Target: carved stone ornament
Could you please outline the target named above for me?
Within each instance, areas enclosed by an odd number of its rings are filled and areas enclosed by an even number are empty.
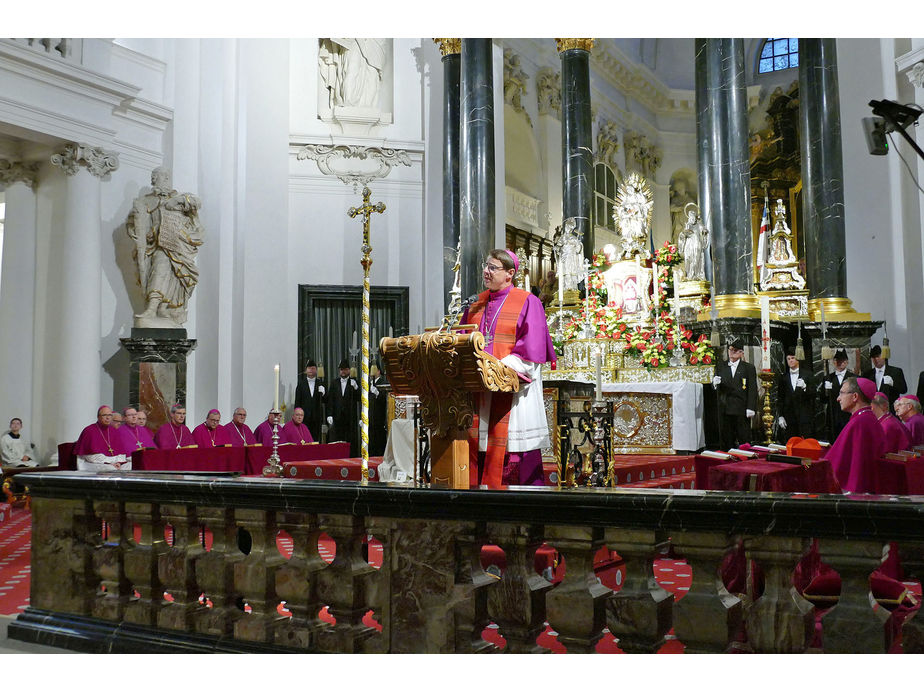
[[[522,97],[527,93],[527,75],[520,65],[520,58],[509,49],[505,49],[504,54],[504,101],[516,111],[523,114],[526,118],[528,123],[532,126],[531,119],[522,102]]]
[[[448,436],[454,431],[468,429],[473,423],[472,393],[488,390],[494,392],[516,392],[519,388],[519,379],[514,371],[483,350],[485,337],[479,332],[464,334],[453,332],[428,332],[421,335],[412,335],[382,340],[381,355],[386,364],[393,391],[398,395],[415,394],[420,398],[422,424],[435,436]]]
[[[461,38],[434,38],[433,41],[438,44],[443,57],[454,54],[461,54]]]
[[[51,156],[52,164],[61,167],[67,175],[75,175],[81,165],[86,167],[91,174],[103,180],[108,179],[109,175],[119,167],[119,159],[116,153],[109,152],[100,147],[95,147],[82,143],[67,143],[61,151]]]
[[[0,186],[9,186],[15,183],[21,182],[34,190],[36,184],[39,167],[39,163],[27,163],[19,161],[14,162],[0,158]]]
[[[908,71],[907,75],[909,82],[915,87],[919,89],[924,88],[924,61],[915,63]]]
[[[540,115],[553,115],[560,119],[561,115],[561,77],[560,72],[549,68],[543,68],[537,73],[536,78],[538,109]]]
[[[616,156],[619,150],[619,129],[616,123],[608,120],[600,121],[598,129],[597,142],[596,160],[605,163],[615,172],[619,172],[620,170]]]
[[[643,176],[650,179],[655,178],[655,173],[661,164],[663,153],[659,147],[651,143],[646,135],[630,131],[626,133],[624,138],[626,159],[626,168],[636,170]]]
[[[589,52],[593,49],[594,42],[594,38],[555,38],[556,46],[559,53],[569,50],[576,49],[584,50]]]
[[[323,174],[336,176],[344,183],[355,187],[368,185],[371,181],[386,177],[395,165],[411,166],[410,157],[405,150],[353,145],[341,145],[309,144],[301,148],[296,155],[297,160],[314,160]]]

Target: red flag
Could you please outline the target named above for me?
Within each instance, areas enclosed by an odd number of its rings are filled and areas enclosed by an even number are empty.
[[[757,254],[756,263],[758,271],[758,278],[762,279],[766,264],[767,256],[767,240],[769,235],[770,225],[768,202],[768,198],[765,197],[765,203],[759,233]]]

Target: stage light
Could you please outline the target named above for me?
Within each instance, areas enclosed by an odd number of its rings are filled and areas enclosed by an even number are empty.
[[[884,119],[880,117],[866,117],[861,119],[868,150],[871,155],[886,155],[889,149],[886,134],[886,123]]]

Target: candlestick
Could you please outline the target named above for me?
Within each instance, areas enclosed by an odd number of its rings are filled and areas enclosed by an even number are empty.
[[[760,296],[761,318],[761,335],[762,357],[762,370],[767,371],[771,369],[770,350],[770,323],[769,296]]]
[[[599,349],[595,351],[596,384],[596,395],[595,399],[598,401],[602,401],[602,357],[601,352]]]
[[[279,364],[276,364],[274,368],[274,376],[275,380],[274,385],[274,410],[279,410]]]

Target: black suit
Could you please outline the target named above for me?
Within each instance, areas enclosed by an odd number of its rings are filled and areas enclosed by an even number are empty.
[[[924,370],[919,375],[918,383],[916,392],[916,396],[921,400],[924,401]]]
[[[376,456],[384,455],[387,439],[387,412],[388,392],[389,388],[386,379],[381,375],[376,378],[371,378],[369,400],[369,456]],[[376,387],[378,394],[372,394],[371,387]]]
[[[819,394],[822,404],[826,409],[824,430],[827,437],[827,442],[833,443],[850,418],[850,414],[842,410],[837,400],[842,383],[839,379],[836,372],[832,372],[825,377],[819,385]],[[843,380],[857,375],[851,371],[845,369]],[[831,389],[824,387],[827,382],[831,383]]]
[[[878,390],[884,393],[888,397],[889,401],[890,411],[894,412],[894,402],[903,394],[907,393],[907,387],[902,369],[886,364],[884,371],[884,376],[890,376],[894,382],[891,386],[883,383],[878,386]],[[875,369],[871,368],[863,373],[862,377],[869,379],[876,383]]]
[[[325,401],[327,405],[327,415],[333,419],[328,435],[328,442],[345,441],[350,443],[350,452],[352,458],[358,455],[357,437],[357,406],[361,397],[358,387],[358,382],[353,378],[347,378],[345,388],[342,386],[341,378],[337,377],[329,384]]]
[[[320,442],[322,426],[324,420],[323,415],[324,394],[319,391],[326,386],[320,379],[315,379],[313,396],[306,374],[301,374],[298,379],[298,383],[295,392],[294,407],[301,407],[305,413],[304,423],[310,431],[314,441]]]
[[[722,380],[718,388],[720,399],[720,411],[722,415],[722,445],[725,450],[751,441],[751,425],[746,413],[746,409],[758,413],[757,375],[755,366],[740,358],[733,377],[729,363],[722,363],[716,369],[716,373]]]
[[[777,379],[777,417],[784,417],[786,424],[786,428],[779,427],[778,434],[779,442],[784,442],[793,436],[808,437],[815,437],[814,417],[815,409],[815,394],[814,383],[811,372],[803,367],[799,369],[798,376],[805,384],[805,388],[799,387],[793,387],[790,369],[788,367]]]

